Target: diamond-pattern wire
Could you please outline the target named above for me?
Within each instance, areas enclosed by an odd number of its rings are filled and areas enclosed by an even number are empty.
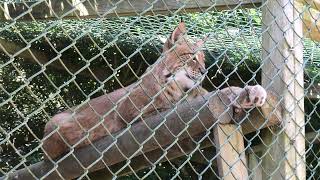
[[[8,64],[12,64],[13,66],[14,58],[14,57],[18,56],[21,52],[30,48],[32,43],[41,38],[41,36],[45,37],[45,38],[53,49],[57,52],[58,56],[52,59],[53,60],[44,65],[37,61],[37,59],[34,55],[34,58],[37,62],[39,65],[43,67],[38,73],[36,73],[28,79],[25,80],[25,85],[20,87],[20,88],[15,91],[11,93],[7,93],[11,97],[25,87],[28,88],[28,83],[33,79],[31,78],[35,77],[40,74],[44,74],[49,81],[54,86],[55,86],[48,76],[45,71],[47,66],[57,59],[59,59],[59,60],[66,70],[67,71],[74,77],[65,84],[74,83],[83,94],[85,97],[86,95],[86,101],[85,101],[77,107],[79,107],[87,103],[92,95],[96,92],[103,88],[103,86],[101,86],[94,91],[87,95],[84,91],[82,91],[81,87],[75,80],[76,76],[82,72],[84,70],[88,68],[89,69],[91,74],[94,76],[94,72],[89,68],[90,62],[94,61],[98,56],[91,58],[90,60],[85,60],[81,53],[77,48],[76,45],[77,40],[83,36],[86,35],[85,33],[81,34],[78,38],[73,39],[73,43],[66,47],[60,51],[55,50],[54,46],[50,43],[50,40],[46,38],[46,34],[47,32],[45,29],[44,33],[37,38],[29,42],[25,40],[21,34],[19,32],[18,34],[20,37],[27,45],[26,47],[22,49],[18,52],[13,55],[13,57],[9,54],[6,55],[11,56],[12,61],[9,61]],[[87,64],[76,72],[74,73],[70,72],[61,59],[60,60],[61,53],[71,48],[71,47],[75,48],[77,53],[81,56],[82,60],[84,60],[88,63]],[[36,110],[29,114],[28,114],[26,118],[21,112],[20,115],[23,119],[28,120],[29,117],[31,117],[39,111],[42,111],[43,107],[43,105]],[[25,121],[10,132],[9,132],[7,136],[10,137],[10,133],[11,134],[16,130],[25,125],[32,134],[32,130],[31,130],[26,123],[29,121]],[[21,17],[28,13],[32,18],[35,22],[35,18],[32,16],[32,12],[33,11],[29,10],[22,14],[13,20],[14,23]],[[234,70],[231,74],[225,75],[226,79],[230,77],[232,73],[235,73],[240,79],[241,83],[245,84],[249,83],[244,80],[242,80],[240,75],[235,71]],[[191,155],[185,162],[181,164],[182,165],[175,170],[177,170],[181,169],[186,163],[190,163],[190,157],[191,157],[193,153],[190,153]],[[60,18],[66,16],[70,13],[74,12],[75,8],[74,7],[73,11],[69,11],[69,12],[59,17],[55,15],[57,19],[62,19]],[[58,87],[54,87],[58,90],[57,94],[58,96],[61,91],[61,90],[65,85]],[[179,146],[177,141],[163,151],[166,152],[174,145],[178,145]],[[247,67],[248,67],[245,61],[245,55],[244,57],[239,63],[234,65],[236,67],[237,65],[241,63],[245,63]],[[121,65],[119,69],[124,66],[130,61],[130,57],[128,57],[128,61],[127,61]],[[20,163],[24,165],[25,157],[32,153],[33,152],[29,152],[27,155],[22,157],[24,161]],[[10,140],[7,140],[15,150],[17,152],[19,152],[11,142]],[[130,66],[128,63],[129,68],[136,77],[138,77]],[[14,103],[13,101],[12,103],[12,98],[6,100],[6,102],[2,103],[3,104],[10,101],[13,105]],[[158,178],[160,178],[160,176],[154,171],[154,167],[149,173],[149,175],[153,171],[155,172]],[[115,37],[114,41],[110,43],[108,44],[110,44],[114,43],[116,46],[117,37]],[[132,56],[136,53],[140,53],[140,49],[138,49],[130,56]],[[211,168],[211,164],[214,159],[211,159],[209,164],[210,165],[206,166]],[[32,95],[36,97],[36,96],[32,91],[31,89],[28,89]],[[115,76],[116,80],[122,85],[115,75],[117,74],[114,74],[110,77]],[[140,20],[141,16],[142,13],[138,14],[139,18],[137,18],[137,21]],[[106,46],[100,50],[100,52],[104,51],[108,45]],[[178,171],[175,176],[178,176],[180,179],[179,172],[181,171]],[[220,26],[222,26],[226,27],[226,23],[224,23]],[[99,56],[101,55],[105,60],[105,58],[101,52]],[[49,98],[48,100],[41,103],[46,104],[46,102],[50,100]],[[184,10],[182,6],[178,11],[183,10]],[[14,67],[19,74],[19,71],[14,65]],[[238,47],[234,44],[230,44],[232,45],[236,48]],[[81,177],[87,176],[87,172]],[[140,177],[135,173],[133,172],[136,177]],[[255,79],[255,77],[252,77],[250,81]],[[45,1],[39,1],[38,5],[39,4]],[[104,18],[107,13],[105,13],[102,17]],[[37,98],[37,101],[41,102],[41,100]],[[79,20],[81,18],[77,15],[76,15]],[[253,51],[250,48],[248,52],[249,52]],[[289,84],[293,82],[295,80],[293,79]],[[1,86],[2,89],[6,92],[5,89]],[[44,111],[48,117],[50,116]],[[36,4],[35,3],[32,7],[36,6]],[[214,6],[213,5],[212,7],[208,9],[214,8]],[[121,51],[118,47],[118,51],[121,52]],[[109,80],[104,80],[105,83]],[[34,135],[35,139],[38,136]],[[142,148],[144,143],[142,143],[141,146]],[[55,25],[50,26],[54,28]],[[227,83],[227,81],[225,81],[223,84]],[[240,5],[235,8],[236,10]],[[115,109],[117,105],[118,104],[115,104]],[[232,36],[229,33],[228,36]],[[62,97],[61,96],[62,101],[64,101]],[[64,102],[67,107],[67,103]],[[212,66],[207,69],[209,69],[213,66],[212,64]],[[193,171],[196,172],[195,168]],[[90,31],[88,29],[87,33]],[[17,108],[15,109],[19,112]],[[105,117],[108,113],[104,115]],[[145,177],[148,175],[146,173]],[[116,9],[113,10],[116,12]],[[241,31],[238,33],[241,34]],[[92,37],[89,34],[90,38]],[[210,128],[207,132],[209,132]],[[192,138],[190,134],[189,136]],[[190,164],[192,168],[193,168],[191,164]],[[317,113],[316,111],[313,112]],[[195,148],[194,153],[196,150]],[[130,156],[129,161],[131,158]],[[96,76],[95,79],[97,79]],[[85,1],[80,1],[83,2]],[[95,44],[94,40],[93,41]],[[143,46],[142,44],[141,47]],[[242,49],[237,49],[240,50]],[[103,83],[102,81],[101,84]],[[127,95],[129,94],[128,92]],[[174,111],[173,109],[172,112]],[[4,130],[3,131],[6,133]],[[130,165],[129,166],[131,169]]]
[[[306,141],[306,151],[304,155],[305,155],[306,159],[306,167],[307,171],[311,172],[311,174],[309,174],[309,179],[317,177],[317,169],[319,172],[319,164],[318,162],[316,167],[312,167],[313,162],[308,161],[308,157],[311,156],[314,152],[312,149],[313,145],[319,144],[319,139],[318,141],[316,140],[318,137],[320,133],[319,129],[314,129],[311,121],[311,117],[313,113],[313,112],[317,113],[316,108],[317,110],[317,106],[313,105],[312,101],[311,100],[308,96],[309,92],[311,88],[309,87],[313,86],[313,87],[317,85],[314,80],[316,79],[319,74],[319,70],[316,76],[312,77],[308,77],[311,81],[308,86],[305,79],[305,89],[304,93],[305,97],[305,107],[308,102],[313,106],[313,110],[309,113],[305,113],[305,122],[304,127],[311,127],[311,133],[310,131],[311,136],[310,137],[307,133],[305,137]],[[313,64],[313,57],[309,55],[304,65],[308,63]],[[309,11],[310,7],[309,6],[303,9],[304,12]],[[316,159],[319,159],[319,154],[315,154]],[[317,96],[317,100],[316,104],[320,103],[319,102],[319,98]],[[316,22],[318,21],[319,17],[316,18],[318,19],[312,19]],[[309,76],[308,73],[304,73],[308,76]],[[319,115],[316,116],[319,117]]]
[[[182,167],[184,164],[181,165],[181,166]],[[187,159],[186,162],[188,161]],[[192,156],[192,153],[191,154]],[[211,162],[210,163],[211,165]],[[209,164],[209,166],[210,166],[210,165]],[[173,178],[174,178],[174,177],[173,176]]]
[[[306,167],[310,174],[309,173],[310,178],[308,179],[314,178],[318,176],[317,171],[318,168],[319,170],[319,153],[317,145],[319,142],[319,137],[320,131],[315,127],[311,124],[313,119],[312,116],[315,115],[316,117],[320,117],[319,116],[317,109],[318,106],[320,101],[316,101],[315,103],[313,97],[308,97],[307,95],[306,100],[307,98],[306,102],[312,105],[312,111],[308,114],[306,114],[306,120],[305,125],[309,127],[313,133],[313,136],[310,138],[307,137],[307,145],[308,149],[306,149],[306,158],[308,163]],[[308,80],[309,80],[308,85],[305,89],[309,90],[318,89],[317,88],[319,84],[318,82],[318,84],[314,81],[319,75],[319,71],[317,71],[316,74],[307,74]],[[314,66],[319,67],[317,63],[319,62],[314,62],[315,58],[314,55],[313,57],[314,53],[315,46],[318,47],[319,45],[315,43],[313,43],[312,56],[308,56],[308,62]],[[315,21],[317,22],[319,18],[318,16],[316,17],[312,16],[311,18]],[[311,28],[318,28],[316,24],[312,24]],[[312,92],[317,94],[313,95],[317,98],[319,97],[317,92],[318,91]],[[304,9],[305,11],[309,11],[310,7],[310,6]],[[308,92],[309,91],[305,91],[306,96]],[[309,29],[308,34],[310,34],[310,30]],[[312,95],[314,94],[310,93],[308,94]]]

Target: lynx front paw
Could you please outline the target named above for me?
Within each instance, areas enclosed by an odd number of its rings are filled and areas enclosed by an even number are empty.
[[[244,88],[246,96],[246,98],[241,102],[240,106],[243,108],[260,107],[265,103],[267,97],[267,93],[265,89],[263,87],[259,85],[254,85],[256,86],[248,86]]]

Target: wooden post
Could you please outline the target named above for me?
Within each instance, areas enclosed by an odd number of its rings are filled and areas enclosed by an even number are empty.
[[[234,124],[218,124],[214,129],[214,137],[217,148],[216,150],[218,155],[217,164],[220,177],[226,180],[233,180],[237,179],[241,180],[248,179],[248,175],[246,163],[244,144],[243,138],[243,134],[240,127]]]
[[[299,7],[294,6],[294,0],[268,0],[264,5],[262,9],[262,22],[263,26],[262,43],[262,84],[266,89],[273,90],[281,100],[280,102],[283,109],[281,115],[283,126],[280,128],[275,128],[273,132],[266,132],[264,137],[264,142],[268,145],[263,154],[264,158],[262,163],[264,172],[263,178],[282,179],[297,179],[301,180],[306,179],[305,154],[305,141],[304,137],[305,133],[304,124],[304,100],[303,77],[303,48],[302,39],[303,33],[302,21],[298,13]]]
[[[249,175],[249,179],[254,180],[262,180],[262,169],[260,165],[259,166],[259,162],[260,164],[258,156],[253,152],[248,154],[248,163],[249,173],[250,171]]]

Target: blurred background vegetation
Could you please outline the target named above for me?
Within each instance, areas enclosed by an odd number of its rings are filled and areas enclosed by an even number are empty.
[[[29,45],[37,60],[29,55],[12,56],[5,52],[0,52],[0,165],[2,174],[42,160],[43,156],[39,145],[42,137],[45,123],[54,115],[80,103],[87,99],[93,98],[130,84],[138,79],[150,64],[154,63],[161,54],[162,43],[161,39],[166,38],[178,23],[182,16],[188,27],[188,34],[193,38],[200,38],[210,34],[205,49],[208,74],[203,86],[210,91],[232,85],[241,86],[260,83],[262,62],[261,57],[261,15],[259,11],[250,9],[243,10],[188,14],[177,16],[166,16],[126,17],[105,19],[68,20],[25,22],[0,22],[0,42],[4,47],[12,46],[14,53]],[[304,39],[305,86],[311,88],[319,84],[320,51],[317,43]],[[306,131],[319,133],[320,126],[318,98],[305,98],[306,112]],[[308,151],[307,156],[309,177],[320,173],[319,162],[320,153],[318,145],[307,142]],[[174,176],[177,172],[176,167],[187,157],[182,157],[173,164],[167,162],[157,165],[156,171],[147,178],[152,179],[159,177],[166,179]],[[192,162],[179,171],[179,177],[183,179],[193,179],[197,177],[195,171],[202,172],[208,165]],[[120,179],[136,179],[136,176],[127,175]],[[207,175],[211,177],[215,173],[209,167]],[[149,169],[139,171],[138,176],[143,176]],[[259,143],[259,138],[250,139],[254,142]]]

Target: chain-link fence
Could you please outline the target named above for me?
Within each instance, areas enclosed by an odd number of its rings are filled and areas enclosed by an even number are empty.
[[[320,175],[319,151],[320,131],[319,99],[320,95],[319,75],[320,53],[319,49],[320,33],[318,21],[320,2],[312,1],[269,0],[217,1],[178,1],[170,0],[138,1],[66,0],[48,1],[42,0],[30,1],[0,2],[0,144],[0,172],[2,179],[183,179],[317,179]]]

